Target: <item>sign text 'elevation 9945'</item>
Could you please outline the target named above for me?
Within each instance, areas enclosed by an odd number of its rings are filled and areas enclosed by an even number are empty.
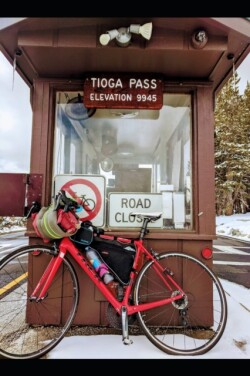
[[[138,77],[122,75],[123,76],[111,76],[107,75],[103,76],[94,75],[85,79],[84,88],[84,105],[89,108],[93,107],[98,108],[122,108],[153,109],[161,109],[163,103],[162,80],[158,78],[150,77]]]

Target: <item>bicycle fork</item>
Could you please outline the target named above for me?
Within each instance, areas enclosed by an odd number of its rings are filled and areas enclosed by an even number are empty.
[[[42,300],[47,296],[47,292],[52,281],[56,273],[62,262],[65,255],[65,251],[60,251],[60,252],[56,257],[52,258],[45,271],[40,280],[33,291],[32,292],[29,298],[30,301],[34,301],[38,302]],[[40,289],[40,294],[39,292]]]

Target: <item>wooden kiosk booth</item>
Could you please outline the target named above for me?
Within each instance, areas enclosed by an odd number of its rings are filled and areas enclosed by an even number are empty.
[[[20,198],[14,207],[2,208],[0,215],[23,215],[25,206],[29,208],[35,199],[45,206],[49,205],[57,190],[66,186],[89,203],[90,210],[84,212],[83,217],[113,234],[133,238],[137,237],[139,225],[129,214],[133,211],[162,211],[162,218],[150,226],[150,232],[147,236],[146,245],[160,252],[169,250],[188,253],[200,258],[212,268],[212,258],[207,260],[202,257],[202,251],[207,248],[212,249],[212,242],[215,237],[214,141],[213,113],[216,93],[248,54],[250,49],[250,22],[243,18],[25,18],[0,30],[0,49],[11,63],[15,62],[18,71],[30,87],[33,116],[30,174],[20,174],[15,183]],[[105,325],[106,302],[85,275],[79,275],[82,288],[76,324]],[[38,241],[30,220],[26,234],[32,244]],[[12,174],[2,174],[2,184],[8,185]]]

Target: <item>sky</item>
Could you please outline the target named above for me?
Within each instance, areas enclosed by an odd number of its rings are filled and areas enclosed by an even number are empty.
[[[12,91],[13,79],[13,67],[0,52],[0,172],[17,172],[28,173],[30,168],[30,158],[31,136],[32,114],[30,102],[30,89],[16,71],[14,75],[14,86]]]
[[[129,336],[133,340],[133,344],[128,346],[123,345],[121,335],[102,335],[80,336],[66,337],[47,355],[48,359],[167,359],[193,359],[250,359],[250,289],[226,280],[220,279],[225,291],[228,305],[228,318],[225,330],[218,344],[207,353],[196,357],[179,357],[169,355],[161,351],[156,347],[144,336]],[[242,239],[250,243],[250,213],[244,214],[235,214],[231,216],[222,216],[216,217],[216,233],[219,235],[224,235],[240,240]],[[0,233],[5,239],[3,234],[13,231],[25,229],[14,225],[13,227],[8,227],[0,228]],[[1,244],[4,250],[4,243]]]
[[[31,128],[32,124],[32,112],[30,102],[30,91],[27,85],[22,79],[16,71],[14,75],[14,86],[13,83],[13,67],[0,51],[0,172],[10,172],[29,173],[30,169]],[[240,93],[243,94],[247,81],[250,81],[250,53],[238,69],[238,73],[241,78],[239,85]]]

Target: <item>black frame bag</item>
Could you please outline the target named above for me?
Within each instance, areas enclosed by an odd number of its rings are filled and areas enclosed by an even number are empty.
[[[114,275],[119,282],[123,285],[127,285],[129,282],[130,273],[132,268],[136,252],[135,247],[132,243],[122,243],[116,240],[109,240],[96,236],[90,246],[95,249],[101,257],[103,261]]]
[[[91,244],[93,240],[94,231],[92,226],[87,222],[87,223],[82,222],[81,225],[80,229],[73,235],[70,238],[76,246],[78,248],[82,250],[84,250],[86,246]]]

